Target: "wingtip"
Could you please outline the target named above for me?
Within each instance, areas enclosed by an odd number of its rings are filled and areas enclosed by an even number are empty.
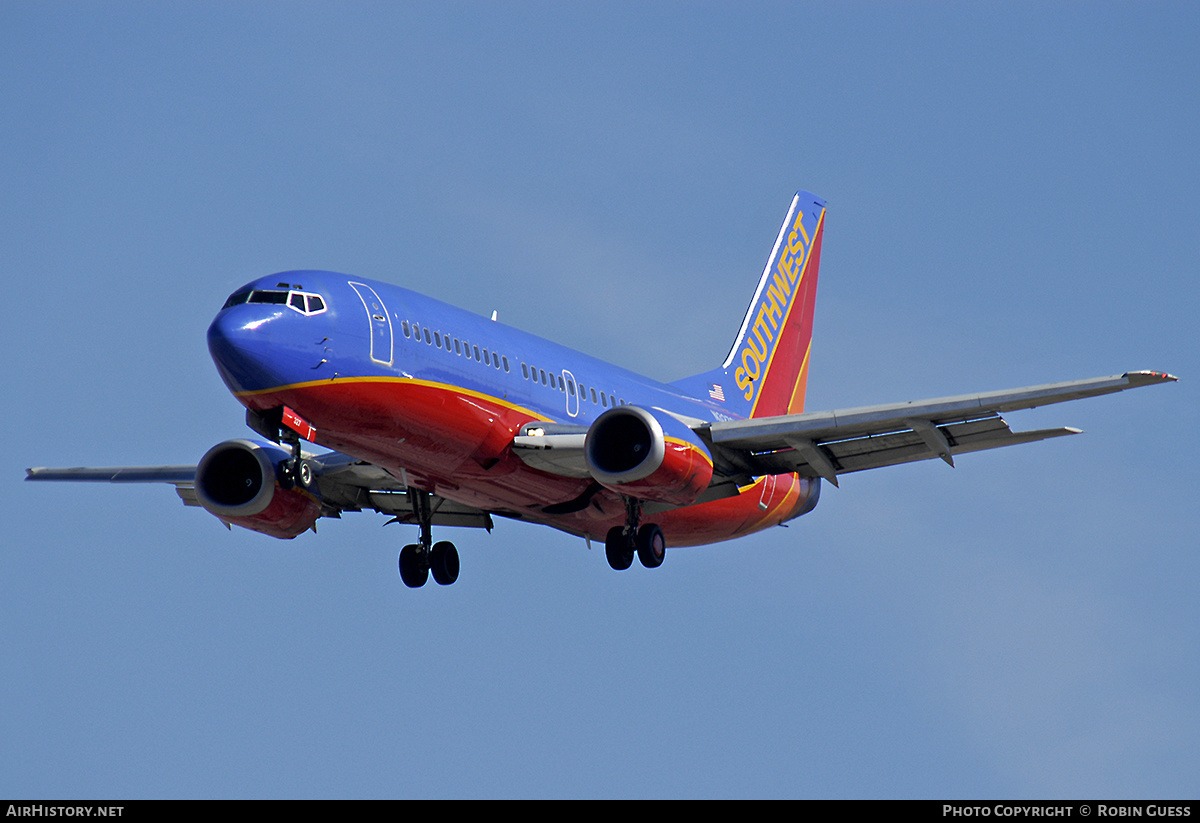
[[[1178,378],[1172,374],[1147,370],[1125,372],[1122,377],[1126,379],[1133,385],[1139,386],[1170,382],[1177,382]]]

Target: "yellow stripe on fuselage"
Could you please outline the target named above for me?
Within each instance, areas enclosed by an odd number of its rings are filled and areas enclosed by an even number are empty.
[[[488,394],[449,384],[415,378],[379,376],[362,376],[360,377],[342,377],[287,384],[265,389],[238,392],[234,393],[235,397],[242,398],[348,383],[392,383],[436,389],[465,397],[497,404],[511,410],[526,414],[533,418],[555,422],[554,418],[528,408]]]

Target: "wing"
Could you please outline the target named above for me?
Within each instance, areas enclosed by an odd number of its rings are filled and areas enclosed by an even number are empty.
[[[1101,395],[1138,387],[1175,381],[1176,377],[1163,373],[1144,371],[1106,377],[1042,385],[1018,389],[878,406],[713,423],[697,431],[713,446],[714,458],[725,474],[742,473],[754,475],[794,472],[811,477],[820,477],[836,485],[839,474],[939,457],[951,465],[956,454],[1011,445],[1079,433],[1079,428],[1057,428],[1013,433],[1000,413]]]
[[[840,474],[939,457],[952,466],[954,455],[1079,433],[1079,429],[1066,427],[1019,432],[1012,431],[1000,413],[1101,395],[1143,386],[1175,381],[1175,377],[1165,373],[1142,371],[1115,376],[1042,385],[1027,388],[850,409],[710,423],[695,422],[692,429],[710,449],[714,468],[712,484],[702,499],[710,499],[719,487],[748,481],[749,477],[795,472],[808,477],[819,477],[837,485]],[[512,443],[513,450],[527,465],[554,474],[583,479],[591,474],[584,454],[588,426],[537,421],[526,425]]]
[[[187,506],[200,506],[194,493],[195,465],[174,466],[77,467],[63,468],[36,467],[27,469],[27,481],[109,482],[114,483],[173,483],[177,493]]]
[[[380,467],[336,452],[309,459],[321,495],[323,506],[335,510],[328,513],[323,509],[322,516],[338,516],[344,511],[358,511],[369,509],[392,516],[397,523],[418,524],[412,500],[402,482]],[[490,531],[493,524],[489,513],[436,495],[430,495],[431,525],[484,528]]]
[[[386,471],[372,464],[335,452],[306,456],[321,503],[320,516],[339,517],[343,512],[369,509],[392,516],[396,522],[417,524],[412,501],[404,484]],[[186,506],[201,506],[195,491],[196,466],[159,466],[36,468],[27,469],[27,481],[109,482],[114,483],[172,483]],[[432,525],[491,528],[493,522],[488,512],[431,495]]]

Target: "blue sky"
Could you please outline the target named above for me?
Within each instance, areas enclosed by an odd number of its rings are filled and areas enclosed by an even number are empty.
[[[35,797],[1195,797],[1200,754],[1196,343],[1200,12],[1194,4],[592,3],[6,3],[0,5],[0,251],[7,300],[3,552],[0,640],[0,795]],[[403,588],[394,561],[413,530],[355,514],[288,543],[225,527],[163,487],[25,485],[25,466],[185,463],[246,430],[206,353],[204,329],[229,292],[265,272],[314,266],[402,284],[666,380],[709,369],[725,356],[792,193],[804,187],[829,201],[807,402],[814,411],[1151,369],[1180,374],[1181,383],[1009,416],[1015,428],[1078,425],[1084,436],[847,476],[802,520],[734,543],[672,551],[661,569],[611,572],[601,552],[550,530],[501,521],[493,533],[455,532],[464,570],[454,587]]]

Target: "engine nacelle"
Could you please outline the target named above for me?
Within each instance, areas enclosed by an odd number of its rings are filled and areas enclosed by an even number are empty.
[[[585,456],[590,473],[598,483],[619,493],[639,498],[678,505],[691,504],[708,487],[713,475],[713,462],[707,447],[687,426],[673,417],[634,406],[619,406],[601,414],[589,428],[585,441]]]
[[[280,538],[293,538],[313,526],[320,513],[320,504],[315,487],[308,489],[283,483],[279,465],[290,458],[289,453],[280,449],[246,440],[230,440],[216,445],[205,454],[197,468],[195,480],[195,493],[202,506],[224,522]]]

